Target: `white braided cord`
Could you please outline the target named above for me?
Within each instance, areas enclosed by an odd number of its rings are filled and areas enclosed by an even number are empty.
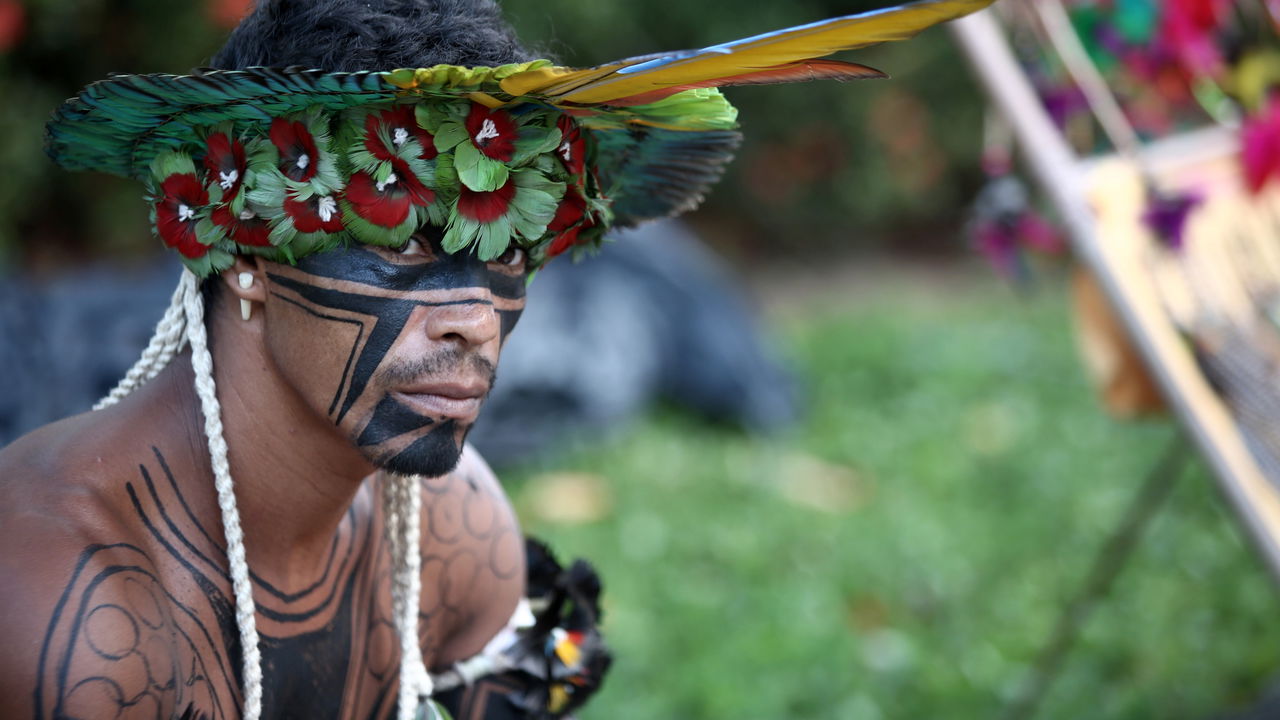
[[[214,382],[212,357],[208,347],[202,299],[193,275],[184,299],[187,321],[187,338],[190,344],[196,391],[200,399],[205,422],[204,429],[208,444],[227,547],[236,614],[242,649],[243,685],[243,720],[259,720],[262,709],[262,669],[258,635],[255,620],[255,607],[245,553],[245,545],[230,472],[218,398]]]
[[[147,346],[138,360],[110,393],[95,404],[92,410],[98,410],[115,404],[138,387],[155,377],[181,348],[185,342],[186,317],[183,302],[187,293],[194,292],[198,284],[193,274],[184,269],[170,302]]]
[[[420,477],[389,474],[383,480],[383,504],[385,523],[393,561],[392,592],[393,607],[401,649],[400,682],[398,702],[398,720],[415,720],[420,702],[432,694],[432,681],[425,667],[418,635],[418,617],[421,586],[420,526],[421,494]]]

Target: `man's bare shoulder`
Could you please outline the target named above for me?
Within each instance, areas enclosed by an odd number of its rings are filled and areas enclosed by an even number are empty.
[[[161,548],[165,519],[159,509],[171,495],[168,462],[135,423],[131,428],[115,413],[106,411],[73,417],[37,430],[0,451],[0,573],[0,631],[10,647],[0,665],[0,717],[96,716],[110,707],[170,706],[175,694],[158,688],[174,678],[159,678],[190,657],[209,657],[210,653],[177,652],[170,638],[205,632],[207,620],[175,617],[184,605],[173,598],[174,587],[164,579],[174,564]],[[213,648],[213,641],[196,639],[201,648]]]
[[[509,621],[524,590],[525,562],[523,537],[511,503],[492,470],[474,448],[467,446],[457,467],[449,475],[424,481],[422,542],[423,560],[423,589],[422,610],[438,641],[428,643],[428,662],[438,667],[475,655]]]
[[[126,416],[110,410],[78,415],[44,426],[22,437],[0,451],[0,537],[7,541],[0,556],[4,561],[20,561],[28,556],[11,551],[14,540],[82,546],[96,542],[120,541],[137,536],[137,522],[130,522],[130,484],[143,480],[163,458],[156,446],[162,443]]]
[[[126,471],[121,453],[105,451],[116,440],[90,415],[80,415],[45,426],[20,438],[0,452],[0,548],[0,566],[11,573],[5,577],[24,577],[34,567],[51,574],[55,567],[65,572],[76,555],[91,544],[128,539],[119,535],[124,528],[118,485]]]

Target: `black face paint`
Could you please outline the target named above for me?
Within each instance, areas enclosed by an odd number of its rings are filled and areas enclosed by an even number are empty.
[[[393,438],[434,423],[431,418],[419,415],[389,396],[385,396],[376,407],[370,420],[357,441],[358,445],[365,447],[379,445]]]
[[[455,468],[460,457],[462,440],[465,436],[463,429],[458,427],[457,422],[451,419],[440,423],[430,431],[404,449],[381,461],[380,466],[392,472],[403,475],[420,475],[428,477],[438,477],[446,474]]]
[[[437,243],[424,241],[425,261],[414,262],[414,256],[397,257],[395,262],[366,247],[354,247],[311,255],[298,262],[297,270],[314,277],[339,281],[340,288],[322,287],[294,274],[268,273],[271,282],[297,299],[272,291],[277,298],[301,307],[316,319],[358,324],[357,337],[328,410],[331,420],[340,425],[373,383],[376,392],[434,374],[447,375],[459,369],[493,383],[493,363],[481,355],[447,347],[438,355],[387,366],[385,360],[417,308],[456,305],[484,305],[498,315],[500,343],[513,328],[521,313],[525,289],[525,273],[498,269],[468,253],[444,254]],[[420,415],[388,393],[378,399],[354,442],[376,463],[396,472],[431,475],[447,473],[456,463],[469,425]],[[456,290],[479,289],[472,297],[457,298]],[[368,397],[360,407],[368,407]]]

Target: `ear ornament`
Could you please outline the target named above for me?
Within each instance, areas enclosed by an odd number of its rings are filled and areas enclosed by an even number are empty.
[[[246,290],[253,286],[254,278],[252,272],[240,272],[238,276],[238,283],[240,288]],[[252,311],[251,302],[246,299],[240,299],[240,306],[242,319],[246,321],[250,320]]]

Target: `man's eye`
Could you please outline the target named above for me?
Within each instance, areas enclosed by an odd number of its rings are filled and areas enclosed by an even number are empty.
[[[402,249],[399,250],[399,254],[403,256],[424,256],[427,254],[421,241],[415,237],[411,237]]]
[[[494,262],[507,267],[516,267],[521,266],[524,262],[526,254],[521,247],[509,246],[506,251],[494,259]]]

